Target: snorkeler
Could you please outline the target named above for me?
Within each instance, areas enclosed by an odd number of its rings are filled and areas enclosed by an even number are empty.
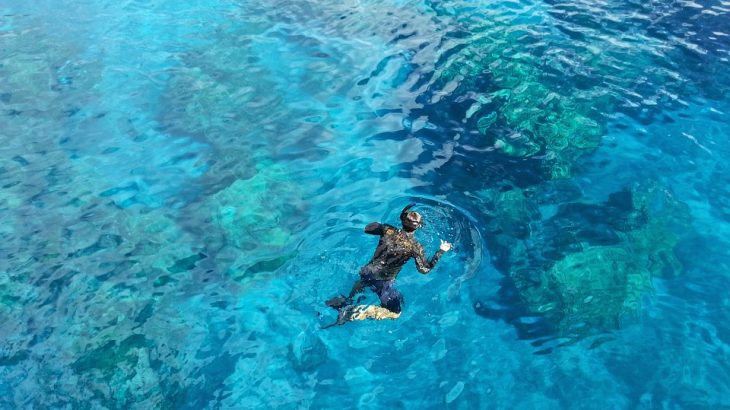
[[[363,232],[381,237],[372,258],[359,272],[360,278],[354,285],[348,297],[340,295],[327,301],[327,305],[338,310],[338,318],[336,322],[326,327],[343,324],[349,321],[371,319],[397,319],[400,315],[404,298],[394,286],[394,282],[400,270],[410,258],[414,258],[418,272],[426,275],[436,264],[442,255],[451,249],[451,244],[442,239],[439,249],[429,261],[425,258],[423,246],[416,240],[414,233],[422,224],[422,218],[420,214],[409,210],[416,204],[411,203],[402,210],[400,217],[403,229],[400,230],[390,225],[373,222],[366,226]],[[381,306],[367,305],[353,305],[353,298],[359,293],[363,291],[366,286],[376,293],[380,299]]]

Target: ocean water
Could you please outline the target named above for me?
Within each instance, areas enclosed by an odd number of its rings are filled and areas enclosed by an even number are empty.
[[[66,2],[0,2],[0,409],[376,409],[711,409],[730,408],[730,139],[730,3],[726,1],[415,1],[81,0]],[[443,238],[455,246],[426,277],[407,264],[396,281],[406,305],[399,320],[358,322],[321,330],[337,316],[323,304],[328,297],[348,291],[377,242],[361,230],[371,220],[397,224],[399,209],[414,200],[427,223],[416,235],[431,254]]]

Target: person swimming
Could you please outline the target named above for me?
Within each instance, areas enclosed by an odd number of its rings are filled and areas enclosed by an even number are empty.
[[[402,268],[411,258],[415,259],[417,270],[423,274],[429,273],[435,266],[443,254],[451,249],[451,244],[441,239],[440,249],[428,261],[425,257],[423,247],[414,236],[415,231],[423,225],[422,216],[417,212],[409,210],[416,205],[412,203],[403,209],[400,215],[402,229],[398,229],[391,225],[372,222],[364,228],[364,233],[380,236],[380,240],[370,261],[359,271],[360,278],[356,281],[347,297],[341,295],[331,298],[325,303],[338,311],[338,318],[336,322],[326,327],[343,324],[349,321],[371,319],[378,320],[399,318],[402,309],[403,299],[401,293],[394,286],[395,279]],[[382,306],[366,305],[353,305],[353,298],[363,291],[367,286],[377,294]]]

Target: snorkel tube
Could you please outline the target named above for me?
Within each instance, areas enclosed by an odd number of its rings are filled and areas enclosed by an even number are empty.
[[[404,207],[402,211],[401,210],[400,219],[402,220],[407,217],[408,211],[416,205],[414,202],[410,203],[405,207]]]

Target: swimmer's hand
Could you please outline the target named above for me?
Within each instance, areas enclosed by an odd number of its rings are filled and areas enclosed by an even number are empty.
[[[452,244],[446,241],[442,240],[441,241],[440,247],[439,249],[444,252],[447,252],[451,250],[452,246]]]

